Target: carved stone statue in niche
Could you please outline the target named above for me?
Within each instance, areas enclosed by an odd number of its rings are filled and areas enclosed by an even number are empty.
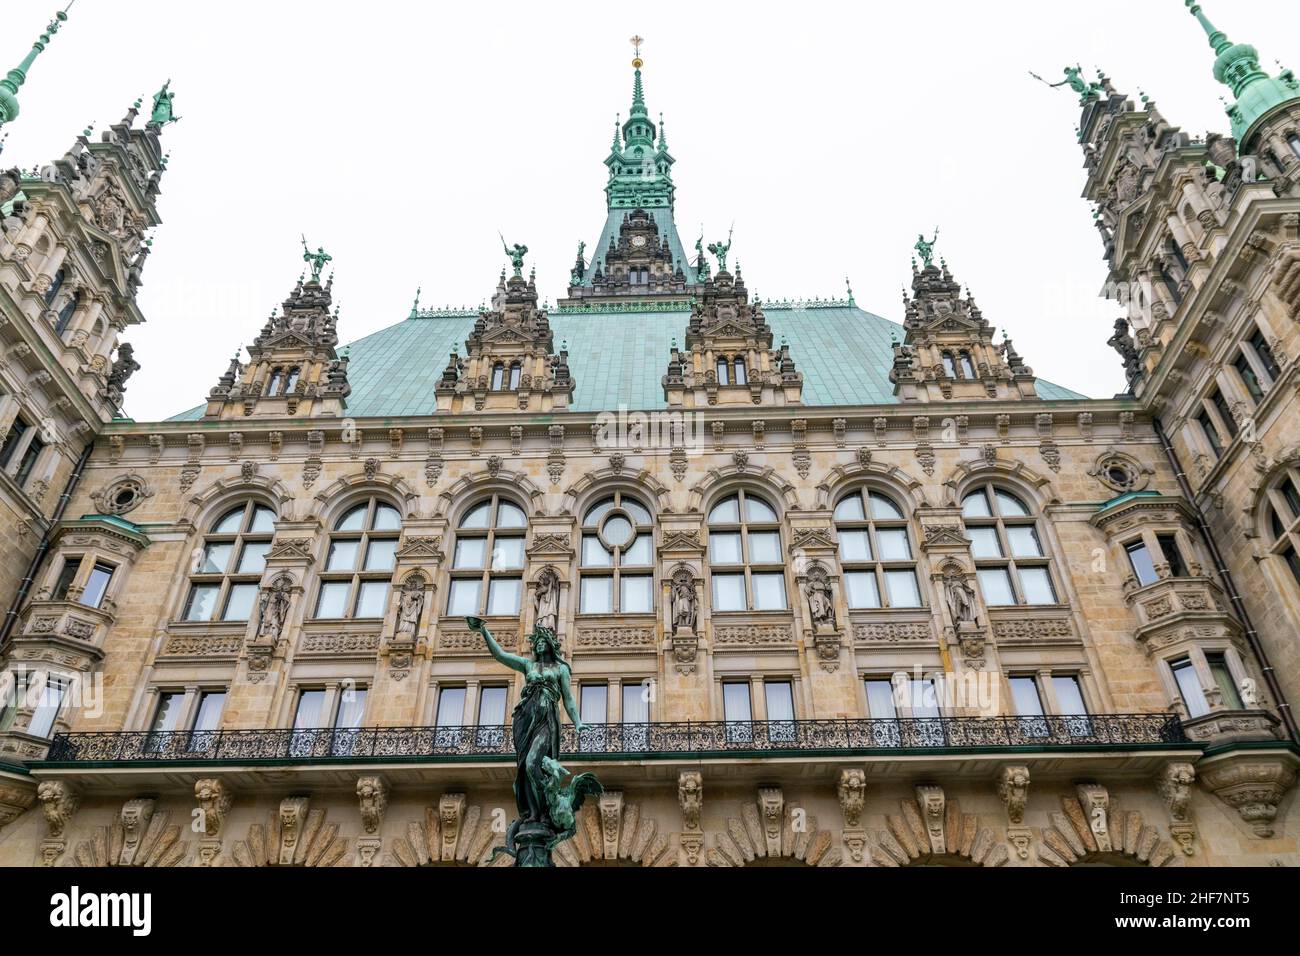
[[[262,591],[259,601],[259,619],[257,637],[259,641],[277,643],[282,636],[288,613],[290,600],[290,582],[283,577],[277,579],[267,588]]]
[[[974,590],[961,572],[947,574],[945,581],[945,593],[954,625],[959,626],[977,623],[975,596]]]
[[[558,624],[560,585],[558,574],[548,567],[539,576],[534,594],[535,626],[545,627],[554,632],[558,631]]]
[[[804,590],[808,603],[811,620],[815,630],[834,629],[836,622],[833,591],[824,569],[816,566],[810,572]]]
[[[695,630],[698,616],[697,596],[694,579],[689,570],[683,568],[673,575],[670,596],[670,600],[673,632]]]
[[[395,635],[399,638],[414,638],[417,632],[425,601],[425,580],[417,575],[406,581],[401,592]]]

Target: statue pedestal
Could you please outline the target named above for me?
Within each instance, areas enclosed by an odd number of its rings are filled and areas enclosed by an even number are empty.
[[[551,851],[547,848],[549,844],[557,835],[547,825],[533,822],[521,824],[515,835],[516,855],[516,867],[552,867]]]

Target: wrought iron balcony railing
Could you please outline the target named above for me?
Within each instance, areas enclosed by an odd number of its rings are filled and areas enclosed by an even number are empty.
[[[1122,748],[1188,742],[1179,717],[1168,714],[1053,717],[947,718],[725,722],[633,723],[587,725],[579,736],[570,725],[562,729],[562,751],[572,757],[736,753],[764,756],[852,752],[876,752],[1026,748]],[[74,733],[55,736],[45,761],[53,763],[244,763],[262,761],[309,763],[324,760],[506,757],[513,754],[512,734],[509,726],[469,726],[348,729],[294,729],[164,732]]]

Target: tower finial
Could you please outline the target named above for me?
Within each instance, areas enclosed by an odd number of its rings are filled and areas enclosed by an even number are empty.
[[[643,64],[640,54],[640,47],[645,39],[638,35],[634,35],[630,40],[634,48],[634,59],[631,63],[638,70]]]
[[[54,18],[34,43],[32,49],[18,66],[8,72],[4,79],[0,79],[0,125],[13,121],[19,114],[20,110],[17,98],[17,93],[26,80],[27,74],[37,57],[46,47],[54,35],[68,18],[68,11],[76,0],[71,0],[65,9],[56,13]]]

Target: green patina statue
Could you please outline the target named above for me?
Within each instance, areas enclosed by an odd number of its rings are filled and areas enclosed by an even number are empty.
[[[522,277],[522,271],[524,264],[524,258],[529,251],[527,246],[516,244],[513,247],[507,244],[502,235],[502,241],[504,250],[507,256],[511,261],[515,277]]]
[[[1082,78],[1083,68],[1079,65],[1064,68],[1065,79],[1055,84],[1049,83],[1040,76],[1031,71],[1030,75],[1044,83],[1051,88],[1057,88],[1068,85],[1072,90],[1080,95],[1081,104],[1085,104],[1104,90],[1104,85],[1099,82],[1088,82]]]
[[[332,257],[320,246],[314,254],[310,251],[304,234],[302,240],[304,251],[303,260],[311,265],[312,282],[319,284],[321,272],[326,264],[332,261]]]
[[[512,735],[517,760],[514,790],[519,817],[508,827],[505,847],[497,850],[512,856],[519,867],[552,867],[551,853],[555,846],[575,833],[575,819],[587,796],[600,794],[603,788],[593,775],[584,773],[563,784],[568,772],[560,763],[560,706],[562,702],[580,736],[583,727],[572,691],[570,667],[560,654],[558,639],[548,627],[536,626],[529,639],[533,653],[532,659],[509,653],[502,648],[480,618],[466,618],[469,628],[483,636],[493,657],[502,664],[525,675],[525,685],[512,716]]]
[[[713,243],[708,246],[708,251],[714,255],[718,262],[718,268],[719,272],[726,272],[727,266],[727,257],[732,243],[731,239],[733,230],[729,235],[726,244],[720,241]]]
[[[153,109],[150,124],[160,127],[179,121],[180,117],[174,116],[173,105],[174,93],[169,91],[170,83],[170,78],[159,91],[153,96]]]
[[[918,234],[918,240],[914,248],[921,257],[924,263],[924,268],[930,268],[932,264],[934,256],[934,249],[939,233],[939,228],[936,227],[933,238],[927,242],[924,238],[924,234]]]

